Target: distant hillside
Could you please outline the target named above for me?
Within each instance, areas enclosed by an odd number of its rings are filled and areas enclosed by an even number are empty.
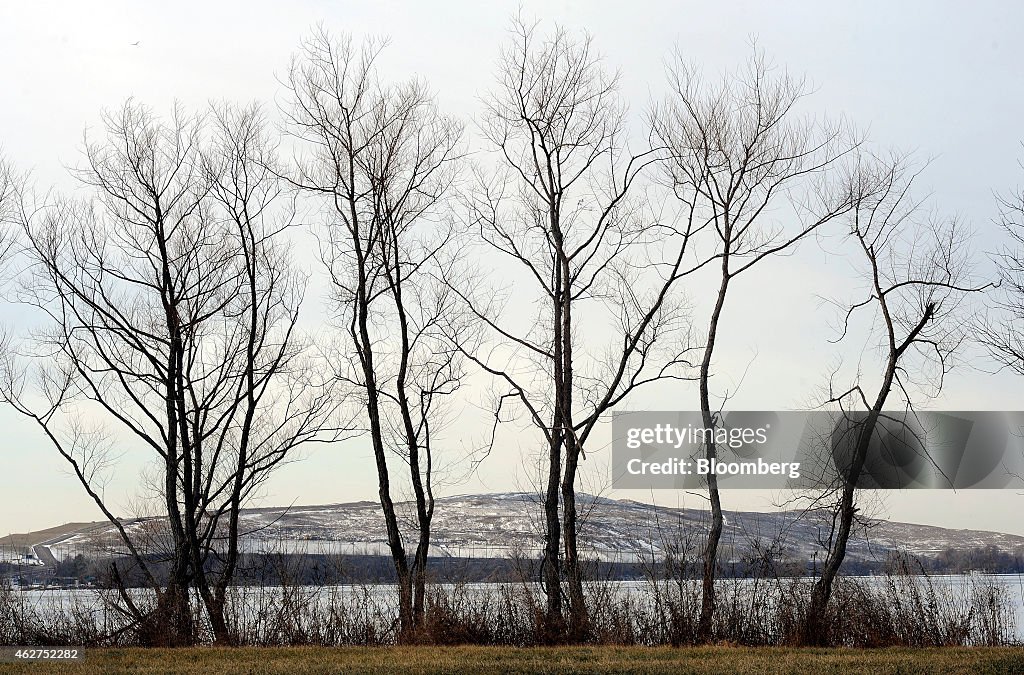
[[[252,553],[324,553],[386,555],[386,538],[377,502],[364,502],[283,508],[254,508],[243,512],[243,550]],[[437,499],[431,554],[438,557],[469,558],[538,557],[542,544],[537,496],[525,493],[498,493],[447,497]],[[703,534],[706,511],[660,507],[628,500],[618,500],[581,495],[580,502],[585,519],[581,535],[590,557],[607,562],[635,562],[639,559],[661,559],[671,545],[687,538],[694,542]],[[1008,554],[1024,554],[1024,537],[987,531],[949,529],[889,521],[871,521],[870,526],[849,544],[850,563],[883,561],[895,550],[931,557],[947,549],[970,550],[990,546]],[[761,550],[777,541],[777,557],[794,561],[809,561],[822,554],[817,541],[828,533],[827,524],[808,514],[791,511],[767,513],[726,511],[724,560],[740,560],[756,544]],[[18,546],[33,546],[43,559],[47,549],[57,561],[82,553],[89,557],[101,552],[120,549],[114,530],[108,523],[70,524],[17,537]],[[159,537],[161,519],[146,518],[125,521],[126,528],[140,537]],[[401,504],[411,531],[414,522],[410,504]]]

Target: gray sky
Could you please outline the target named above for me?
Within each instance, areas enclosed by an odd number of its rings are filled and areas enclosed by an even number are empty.
[[[978,251],[994,248],[994,193],[1024,183],[1021,121],[1024,117],[1024,48],[1019,41],[1024,5],[1004,2],[839,2],[831,3],[583,2],[522,2],[524,14],[591,32],[610,66],[622,70],[622,91],[636,117],[663,88],[663,61],[674,46],[713,74],[743,61],[752,36],[775,62],[807,76],[816,88],[810,107],[868,129],[874,142],[915,151],[934,160],[923,179],[938,209],[961,216],[975,226]],[[33,168],[39,183],[70,186],[64,167],[76,164],[84,127],[97,125],[100,111],[133,97],[165,112],[175,99],[194,107],[213,99],[273,101],[282,94],[278,80],[300,38],[318,21],[332,31],[391,37],[383,62],[384,75],[399,79],[415,73],[429,80],[444,110],[468,119],[479,111],[477,96],[490,86],[494,60],[517,2],[81,2],[12,2],[0,4],[0,146],[20,167]],[[826,340],[834,335],[835,313],[815,296],[851,298],[849,264],[810,245],[740,280],[724,321],[718,366],[723,387],[745,375],[733,409],[800,408],[843,351]],[[101,517],[38,431],[8,410],[0,408],[0,534]],[[376,488],[367,446],[360,441],[308,451],[305,461],[284,468],[267,486],[265,503],[318,503],[374,499]],[[921,492],[887,495],[887,512],[902,520],[954,527],[979,526],[1024,534],[1019,513],[1024,497],[1012,492]],[[949,380],[945,395],[931,407],[950,409],[1018,409],[1024,381],[984,372],[992,364],[974,359],[981,370],[960,369]],[[522,450],[513,434],[507,434],[477,477],[446,489],[450,493],[512,490],[530,486]],[[684,386],[640,395],[631,408],[696,408],[696,389]],[[124,504],[134,492],[139,458],[130,451],[108,491],[115,503]],[[722,497],[726,508],[767,508],[772,495],[731,492]],[[701,507],[700,499],[669,493],[612,495]],[[587,462],[594,483],[601,483],[608,453],[598,450]],[[19,311],[0,305],[0,321],[18,327]],[[314,280],[310,295],[316,303],[322,287]],[[699,317],[705,305],[697,291],[694,300]]]

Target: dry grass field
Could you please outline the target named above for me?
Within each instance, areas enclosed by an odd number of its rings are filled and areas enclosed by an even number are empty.
[[[605,647],[535,648],[464,647],[326,648],[245,648],[237,649],[193,648],[176,650],[112,649],[89,650],[85,662],[58,664],[0,664],[0,674],[29,673],[66,673],[72,675],[90,675],[179,673],[188,675],[298,673],[322,674],[333,673],[684,673],[701,674],[734,673],[869,673],[873,675],[923,673],[1024,674],[1024,648],[953,648],[919,649],[899,648],[871,650],[714,647],[678,648]]]

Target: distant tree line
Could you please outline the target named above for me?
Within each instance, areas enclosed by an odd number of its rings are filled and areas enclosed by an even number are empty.
[[[924,557],[923,563],[926,569],[931,572],[953,574],[976,572],[999,574],[1024,573],[1024,548],[1019,548],[1012,551],[1006,551],[994,545],[987,545],[982,547],[968,548],[948,548],[936,555]]]
[[[242,554],[234,583],[241,586],[270,587],[285,584],[313,585],[338,584],[394,584],[399,582],[390,556],[303,553]],[[876,559],[846,559],[842,569],[843,574],[856,576],[877,575],[896,572],[901,561],[909,560],[917,572],[923,574],[1024,574],[1024,548],[1008,551],[993,545],[967,548],[949,547],[936,554],[913,555],[897,554]],[[507,557],[456,558],[431,557],[428,561],[431,581],[435,583],[518,583],[537,574],[539,570],[536,564]],[[44,585],[56,581],[65,585],[73,581],[92,586],[115,588],[114,581],[108,573],[112,560],[103,556],[76,555],[60,561],[56,567],[39,570],[4,563],[0,565],[0,575],[21,579],[24,583]],[[651,575],[665,575],[664,563],[590,561],[583,572],[587,581],[643,581]],[[814,577],[815,567],[812,561],[782,558],[771,562],[771,574],[783,578]],[[764,574],[764,561],[743,560],[721,567],[720,576],[732,579],[752,578]],[[144,575],[127,573],[121,580],[132,588],[147,588],[147,581]],[[169,581],[169,567],[156,564],[155,573],[162,584]],[[689,578],[699,580],[699,571],[695,567]]]

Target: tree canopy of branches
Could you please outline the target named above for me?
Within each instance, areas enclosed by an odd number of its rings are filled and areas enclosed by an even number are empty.
[[[912,418],[916,398],[937,396],[960,348],[966,339],[969,323],[964,316],[969,296],[987,288],[971,282],[970,234],[959,220],[938,218],[914,199],[912,189],[917,173],[907,158],[895,155],[883,157],[858,152],[846,174],[853,207],[844,217],[848,236],[859,257],[866,290],[863,299],[850,303],[844,314],[841,339],[846,337],[856,314],[870,313],[873,333],[879,337],[877,371],[872,368],[870,380],[859,366],[855,382],[849,387],[830,386],[828,403],[837,407],[852,450],[847,466],[838,467],[837,489],[819,498],[824,499],[837,492],[821,575],[814,584],[805,622],[805,642],[814,643],[827,640],[827,609],[835,579],[841,568],[857,513],[856,493],[872,443],[885,443],[885,434],[918,433],[907,427],[907,414]],[[897,417],[887,414],[884,409],[898,407],[905,412]]]
[[[0,153],[0,267],[7,260],[13,248],[16,232],[16,224],[13,219],[16,212],[15,206],[19,191],[24,180],[24,176],[19,176],[12,165]]]
[[[994,256],[998,269],[1000,292],[994,302],[996,315],[982,326],[980,332],[982,341],[999,364],[1019,375],[1024,375],[1024,332],[1021,328],[1024,317],[1024,189],[1019,189],[1015,192],[998,197],[999,216],[998,223],[1007,238],[1007,244]]]
[[[152,643],[187,644],[196,640],[196,626],[189,601],[191,588],[200,592],[217,642],[234,641],[224,615],[226,589],[238,564],[239,510],[275,467],[286,461],[297,446],[329,435],[338,401],[329,388],[317,385],[295,328],[305,280],[293,271],[285,232],[290,220],[278,206],[279,186],[273,170],[273,150],[258,108],[216,107],[209,116],[187,114],[178,106],[166,122],[138,103],[131,102],[104,117],[106,136],[86,142],[84,167],[74,173],[91,191],[90,198],[51,197],[34,204],[22,199],[18,216],[26,242],[27,272],[19,298],[39,309],[43,320],[29,364],[6,359],[0,394],[19,411],[36,422],[119,533],[131,558],[159,594],[156,612],[143,611],[126,592],[121,596]],[[127,442],[147,450],[159,466],[159,495],[165,512],[170,544],[167,551],[146,550],[105,495],[105,484],[120,459],[114,448]],[[171,571],[162,589],[152,564],[166,561]]]
[[[457,320],[453,294],[438,281],[440,268],[451,264],[453,229],[445,210],[461,157],[461,125],[440,113],[425,84],[415,80],[395,85],[384,83],[375,66],[382,44],[370,41],[359,47],[348,37],[338,40],[319,30],[304,42],[289,71],[287,85],[292,97],[286,110],[287,130],[301,147],[292,183],[322,210],[321,256],[330,278],[335,316],[345,336],[338,354],[338,379],[361,394],[376,467],[389,547],[398,577],[401,639],[413,639],[424,618],[426,568],[434,506],[435,444],[445,423],[446,403],[458,389],[463,377],[462,357],[447,342],[441,327]],[[406,466],[415,504],[416,545],[410,561],[395,505],[389,456],[398,458]]]
[[[496,417],[501,422],[504,409],[523,416],[542,435],[545,448],[543,500],[545,549],[540,572],[547,598],[546,617],[552,636],[585,637],[590,625],[583,592],[576,486],[579,462],[599,421],[638,387],[661,379],[685,377],[689,348],[686,316],[674,288],[692,269],[685,267],[691,231],[660,222],[643,204],[643,173],[659,156],[653,149],[631,154],[625,144],[625,109],[618,96],[618,76],[608,73],[588,36],[576,37],[559,27],[545,37],[536,26],[516,20],[498,62],[497,88],[485,97],[481,132],[496,160],[496,171],[477,170],[477,186],[467,198],[470,221],[479,246],[512,262],[517,271],[516,296],[521,298],[529,288],[536,315],[524,326],[505,313],[502,299],[478,273],[468,274],[454,286],[483,330],[480,341],[462,350],[497,382]],[[582,322],[608,329],[608,343],[603,350],[581,339]],[[568,588],[568,623],[563,612],[563,569]]]
[[[808,92],[804,81],[772,69],[762,54],[756,52],[745,67],[714,82],[705,81],[698,70],[678,55],[669,68],[671,93],[652,115],[654,134],[669,154],[664,173],[692,231],[708,231],[713,244],[703,259],[716,262],[719,268],[717,295],[709,319],[699,373],[700,407],[705,428],[713,428],[718,422],[709,386],[721,319],[733,281],[769,257],[785,253],[818,228],[850,210],[851,204],[843,185],[833,179],[831,168],[853,147],[840,126],[829,126],[799,114],[798,105]],[[723,519],[717,476],[708,474],[711,520],[704,556],[702,607],[698,630],[704,640],[710,634],[715,606],[714,584]],[[704,454],[711,461],[719,455],[713,435],[708,435]]]

